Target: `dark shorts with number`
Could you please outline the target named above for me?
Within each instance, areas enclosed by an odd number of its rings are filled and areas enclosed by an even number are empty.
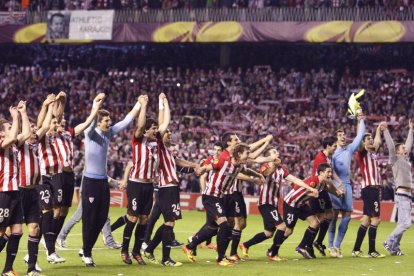
[[[176,186],[172,187],[169,187],[159,188],[158,195],[158,199],[157,203],[159,207],[164,218],[165,222],[178,220],[182,218],[181,212],[179,188]]]
[[[41,180],[41,184],[36,187],[37,190],[39,194],[40,204],[41,211],[42,210],[51,210],[53,207],[53,194],[54,188],[52,184],[52,177],[48,176],[42,176]]]
[[[259,205],[258,208],[262,217],[264,226],[264,229],[271,232],[274,232],[276,228],[279,224],[283,223],[283,220],[281,216],[278,211],[277,207],[269,204],[265,204],[263,205]]]
[[[57,174],[52,177],[53,193],[53,201],[54,207],[71,207],[74,191],[75,181],[74,172],[63,172]]]
[[[18,191],[10,191],[8,192],[0,192],[0,228],[4,228],[12,225],[19,224],[23,224],[23,214],[22,210],[20,192]]]
[[[39,193],[35,186],[32,188],[20,188],[20,193],[22,209],[25,224],[26,223],[27,224],[31,223],[35,223],[39,224],[40,220],[41,213],[39,199]]]
[[[223,200],[222,198],[214,197],[215,196],[202,195],[202,203],[206,211],[207,219],[207,223],[214,223],[218,218],[227,216],[226,215],[223,206]]]
[[[298,219],[305,220],[306,220],[306,218],[310,216],[315,215],[315,212],[306,204],[305,204],[298,208],[293,207],[284,202],[283,207],[283,220],[288,228],[293,229],[295,226]]]
[[[315,213],[323,213],[327,210],[332,209],[332,202],[329,195],[327,191],[321,191],[318,198],[312,198],[308,201],[311,208]]]
[[[368,187],[363,188],[361,192],[363,203],[363,214],[368,216],[371,217],[379,217],[380,215],[380,197],[379,188],[375,188],[370,186],[366,186]]]
[[[145,183],[133,181],[129,180],[126,190],[127,197],[128,201],[127,210],[128,214],[132,216],[145,215],[149,215],[151,211],[153,204],[153,194],[154,192],[153,183]]]
[[[224,207],[225,213],[227,217],[242,217],[247,218],[246,204],[245,203],[243,195],[241,192],[235,192],[229,195],[225,194],[223,198],[224,200]]]

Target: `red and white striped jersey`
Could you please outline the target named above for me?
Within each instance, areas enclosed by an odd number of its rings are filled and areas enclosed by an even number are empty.
[[[284,201],[289,205],[293,207],[298,208],[300,207],[307,201],[311,198],[310,193],[308,190],[302,187],[298,186],[295,185],[293,189],[284,197]],[[319,192],[325,189],[325,185],[320,183],[318,177],[316,176],[312,176],[308,178],[303,181],[309,186],[318,190]]]
[[[140,179],[151,180],[156,177],[156,171],[158,167],[159,158],[157,150],[157,142],[148,140],[143,134],[139,138],[135,138],[135,134],[132,137],[132,155],[133,167],[130,173],[130,178]]]
[[[203,194],[207,195],[222,198],[223,191],[227,190],[228,186],[232,184],[237,175],[242,168],[233,164],[231,159],[230,154],[226,149],[221,154],[218,159],[215,159],[212,163],[213,170],[213,174],[207,183],[206,188],[203,192]]]
[[[266,176],[265,183],[261,187],[259,196],[258,205],[271,204],[269,205],[277,206],[278,202],[278,199],[280,195],[280,188],[283,179],[287,177],[289,173],[286,169],[279,165],[274,172],[270,175]],[[270,168],[269,164],[265,164],[261,166],[260,171],[263,174],[266,170]]]
[[[159,184],[159,188],[169,187],[174,186],[178,186],[178,179],[176,171],[176,166],[174,157],[171,150],[163,143],[161,135],[158,132],[157,137],[157,143],[159,159],[159,177],[160,179]]]
[[[18,159],[17,161],[18,154],[18,150],[14,144],[9,147],[5,149],[0,148],[0,192],[17,191],[18,189]],[[3,142],[3,140],[0,140],[0,146]]]
[[[18,148],[19,152],[18,158],[19,162],[19,187],[25,187],[34,185],[38,185],[40,181],[40,165],[39,158],[38,153],[39,155],[38,148],[39,148],[38,143],[32,144],[25,140],[25,143]]]
[[[377,155],[374,153],[370,153],[364,150],[362,151],[357,151],[356,156],[360,169],[362,176],[362,188],[364,188],[368,186],[379,186],[380,184],[380,175],[379,173]]]
[[[205,161],[201,163],[201,166],[212,164],[214,160],[214,157],[213,156],[209,156]],[[212,170],[207,173],[206,179],[206,183],[208,182],[212,175],[213,175],[214,171]]]
[[[47,134],[39,141],[39,155],[41,171],[41,175],[53,175],[62,172],[62,164],[56,144],[55,137]]]
[[[73,147],[74,129],[70,129],[67,131],[59,131],[56,133],[55,140],[55,144],[57,151],[59,155],[59,163],[60,161],[62,167],[69,167],[73,169],[73,159],[74,161]]]
[[[319,165],[323,163],[327,163],[327,164],[331,165],[331,160],[322,152],[324,151],[320,151],[315,157],[314,162],[312,175],[317,175],[317,169]]]

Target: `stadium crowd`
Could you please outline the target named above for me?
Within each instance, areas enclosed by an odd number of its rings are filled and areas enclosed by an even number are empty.
[[[67,9],[71,10],[82,9],[88,10],[95,9],[115,9],[119,10],[124,9],[167,9],[190,8],[255,8],[278,7],[313,8],[323,8],[332,7],[336,8],[345,7],[369,7],[378,6],[388,8],[396,8],[412,6],[413,0],[321,0],[31,0],[24,3],[23,8],[28,8],[31,10],[63,10]],[[13,0],[0,1],[0,10],[22,10],[22,1]]]
[[[320,138],[334,134],[335,129],[344,128],[350,141],[355,135],[356,123],[347,116],[347,100],[351,93],[364,87],[368,92],[363,100],[368,129],[372,132],[378,122],[386,119],[391,127],[392,136],[397,138],[406,137],[408,117],[414,118],[414,71],[403,69],[356,69],[344,62],[342,67],[335,69],[331,66],[319,67],[317,63],[307,62],[298,67],[261,65],[223,69],[206,66],[201,62],[197,68],[184,62],[182,67],[161,66],[163,54],[159,54],[159,63],[149,67],[137,66],[146,59],[151,59],[150,49],[143,46],[109,47],[84,46],[70,47],[65,46],[47,47],[33,46],[1,46],[0,59],[5,62],[0,64],[0,96],[2,103],[2,114],[6,114],[6,109],[19,98],[25,98],[29,104],[29,114],[34,120],[40,109],[41,101],[49,93],[68,92],[68,102],[65,116],[69,126],[77,125],[88,116],[92,100],[100,91],[108,95],[103,108],[110,110],[114,121],[121,119],[132,106],[139,94],[146,93],[150,99],[149,116],[156,118],[157,95],[161,92],[167,93],[173,111],[171,129],[173,133],[173,142],[178,146],[178,155],[186,159],[198,162],[208,156],[222,133],[233,130],[246,142],[254,141],[269,134],[273,135],[286,165],[293,173],[303,179],[311,174],[313,157],[320,148]],[[132,127],[116,138],[110,146],[109,173],[113,178],[121,178],[126,163],[130,158]],[[386,147],[380,147],[381,177],[385,184],[382,192],[383,199],[392,199],[393,181],[391,171],[387,166]],[[75,172],[78,184],[84,169],[82,137],[75,141]],[[191,175],[181,176],[181,191],[199,192],[199,183],[197,178]],[[352,178],[355,198],[360,198],[360,173],[355,173]],[[244,187],[246,194],[258,195],[258,187],[246,183]],[[335,51],[323,50],[325,59],[333,58]],[[352,172],[359,171],[354,161]],[[398,60],[398,52],[393,56]],[[139,60],[134,67],[134,60]],[[191,53],[187,59],[191,61]]]

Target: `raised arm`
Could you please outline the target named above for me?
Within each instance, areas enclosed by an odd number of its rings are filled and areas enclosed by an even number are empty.
[[[397,159],[396,155],[395,146],[394,142],[390,134],[388,128],[387,130],[386,124],[383,124],[381,127],[384,134],[384,138],[388,149],[389,155],[389,159],[391,164],[394,164]]]
[[[365,127],[365,120],[363,115],[358,115],[358,123],[357,136],[356,136],[351,144],[349,144],[348,148],[349,148],[352,154],[357,150],[362,141],[363,137],[364,137],[366,128]]]
[[[21,133],[17,135],[17,146],[21,146],[29,137],[30,139],[31,133],[30,124],[28,116],[26,110],[26,102],[24,101],[20,101],[17,107],[18,110],[21,116],[22,127],[22,131]]]
[[[143,95],[141,99],[140,98],[141,107],[137,121],[136,125],[136,129],[134,133],[134,135],[136,139],[140,137],[143,133],[145,129],[146,119],[146,113],[148,100],[148,96],[147,95]]]
[[[74,135],[77,136],[81,134],[89,127],[96,117],[98,111],[102,105],[105,95],[104,93],[99,93],[95,98],[93,102],[93,104],[91,112],[87,119],[82,123],[74,127]]]
[[[111,129],[112,134],[115,135],[121,131],[127,128],[130,123],[135,119],[139,112],[141,108],[142,95],[137,98],[137,101],[133,108],[126,116],[123,120],[114,125]]]
[[[59,124],[62,120],[66,103],[67,99],[67,95],[66,94],[64,91],[62,91],[56,96],[56,100],[57,104],[55,104],[53,112],[53,114],[56,118]]]
[[[409,121],[409,130],[407,138],[405,145],[407,152],[410,153],[412,148],[413,142],[413,123],[411,119]]]
[[[260,147],[266,142],[268,142],[272,141],[273,137],[272,135],[267,135],[266,137],[259,140],[251,144],[249,144],[250,150],[251,151],[255,151]],[[261,153],[260,151],[259,155]],[[254,159],[253,157],[252,159]]]
[[[163,102],[166,97],[164,93],[161,93],[159,96],[159,106],[158,121],[158,125],[161,125],[163,123],[164,119],[164,104]]]
[[[166,97],[163,97],[163,108],[164,106],[163,112],[164,114],[162,123],[158,125],[158,130],[161,136],[162,137],[166,131],[169,125],[170,121],[170,110],[168,101]]]
[[[39,128],[38,129],[36,133],[38,140],[42,139],[45,134],[46,134],[50,127],[51,122],[53,117],[53,113],[55,102],[51,102],[48,106],[47,113],[45,119],[44,119],[41,127]]]
[[[43,103],[41,109],[37,118],[37,120],[36,124],[38,128],[41,128],[44,120],[47,113],[48,107],[50,103],[55,101],[56,97],[54,94],[49,94]]]
[[[11,128],[1,144],[1,148],[5,149],[9,147],[17,141],[17,137],[19,129],[19,116],[17,108],[12,106],[9,109],[12,119],[12,123]],[[5,126],[1,126],[2,128]]]
[[[380,123],[376,129],[374,140],[373,146],[374,146],[375,151],[377,151],[380,146],[382,141],[381,136],[381,126]]]
[[[249,159],[254,159],[258,158],[261,153],[265,150],[265,148],[269,145],[270,141],[265,141],[262,145],[253,152],[252,151],[249,155]]]

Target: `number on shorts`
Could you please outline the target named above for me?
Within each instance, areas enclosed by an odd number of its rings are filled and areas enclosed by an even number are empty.
[[[219,203],[214,204],[216,205],[217,211],[221,214],[222,213],[222,209]]]
[[[137,206],[137,202],[135,197],[132,201],[132,205],[135,206]]]
[[[270,213],[274,219],[275,221],[279,221],[278,213],[277,210],[274,210],[270,212]]]
[[[375,212],[379,212],[379,205],[378,201],[375,201],[374,204],[374,208]]]
[[[44,201],[49,199],[50,198],[50,194],[49,190],[43,190],[45,191],[40,191],[41,200]]]
[[[0,218],[7,217],[5,218],[9,217],[9,212],[11,211],[7,208],[0,208]]]
[[[294,214],[289,213],[288,215],[287,213],[287,220],[288,224],[291,224],[293,222],[294,218]]]
[[[236,204],[235,209],[236,213],[240,213],[240,209],[239,204],[238,202],[235,202],[235,206]]]
[[[178,216],[180,213],[180,204],[172,204],[173,212]]]

